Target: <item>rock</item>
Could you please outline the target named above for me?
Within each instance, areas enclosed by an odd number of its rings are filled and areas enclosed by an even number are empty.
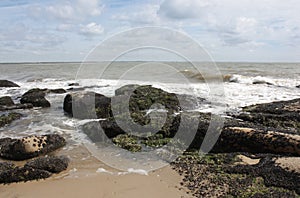
[[[251,84],[260,84],[273,85],[272,83],[264,81],[255,81]]]
[[[69,84],[67,85],[69,86],[79,86],[79,83],[71,83]]]
[[[11,170],[15,168],[15,165],[13,163],[7,162],[0,162],[0,173],[4,171]]]
[[[300,99],[296,99],[292,100],[286,101],[281,101],[263,104],[252,105],[243,108],[243,112],[236,117],[245,121],[252,122],[256,124],[260,124],[264,126],[276,128],[282,130],[286,129],[294,133],[298,133],[300,136]]]
[[[107,118],[111,116],[111,111],[110,107],[111,99],[101,94],[96,93],[92,92],[85,92],[81,93],[75,93],[69,94],[65,97],[64,102],[63,108],[65,112],[66,112],[70,115],[76,118],[83,119],[84,119]]]
[[[2,127],[13,122],[14,121],[21,118],[22,115],[18,113],[10,113],[2,115],[0,117],[0,127]]]
[[[6,184],[16,182],[24,182],[34,180],[44,179],[49,177],[54,173],[59,173],[67,169],[69,161],[70,160],[66,157],[62,156],[57,157],[55,156],[47,156],[49,157],[44,157],[38,158],[28,162],[22,167],[15,167],[13,164],[9,163],[0,163],[0,183]]]
[[[50,172],[43,170],[37,169],[30,167],[19,167],[9,170],[0,172],[0,183],[5,184],[7,184],[15,182],[24,182],[32,180],[36,180],[43,179],[50,177],[52,175]]]
[[[131,136],[127,134],[123,134],[125,135],[119,135],[112,139],[112,142],[116,145],[122,148],[132,152],[137,152],[142,150],[142,146],[139,144],[138,143],[136,138]]]
[[[67,157],[63,156],[55,157],[57,156],[47,156],[45,157],[37,158],[37,159],[27,162],[24,167],[30,167],[36,169],[44,170],[48,171],[52,173],[58,173],[63,171],[67,169],[69,163],[69,159]]]
[[[47,90],[47,93],[62,94],[66,93],[66,90],[62,89],[51,89]]]
[[[20,86],[10,81],[6,80],[0,80],[0,87],[20,87]]]
[[[19,109],[28,109],[33,108],[33,105],[31,104],[15,104],[17,105],[9,106],[0,106],[0,111],[7,111]]]
[[[45,97],[47,90],[48,89],[41,89],[35,88],[37,89],[32,89],[27,92],[23,94],[21,100],[20,99],[21,104],[31,103],[34,107],[49,107],[51,106],[49,101],[48,100],[47,101]]]
[[[64,138],[60,136],[55,134],[50,134],[52,135],[36,136],[31,136],[20,139],[14,139],[8,138],[0,139],[0,157],[11,160],[23,160],[28,159],[49,153],[58,149],[64,146],[66,143]]]
[[[297,85],[296,88],[300,88],[300,85]]]
[[[281,132],[262,130],[252,128],[238,127],[226,127],[222,132],[219,138],[212,151],[215,152],[239,152],[262,153],[267,153],[300,156],[300,136],[298,135],[286,134]]]
[[[130,85],[126,85],[115,90],[115,94],[116,96],[121,95],[131,95],[135,89],[136,89],[141,85],[133,84],[128,84]]]
[[[12,99],[10,98],[12,97],[6,96],[2,97],[0,99],[0,105],[5,106],[10,106],[14,105],[14,103]]]

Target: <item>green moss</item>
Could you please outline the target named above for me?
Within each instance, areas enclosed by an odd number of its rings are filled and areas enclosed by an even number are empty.
[[[0,116],[0,127],[2,127],[13,122],[13,121],[21,118],[21,114],[17,113],[13,113],[15,112],[11,113],[8,113],[10,114]]]
[[[138,139],[133,136],[126,134],[119,135],[111,140],[116,145],[122,148],[132,152],[137,152],[141,151],[142,147],[142,146],[138,144],[137,140]]]

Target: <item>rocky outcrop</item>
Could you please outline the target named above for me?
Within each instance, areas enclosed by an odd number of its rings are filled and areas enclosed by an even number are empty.
[[[296,135],[288,134],[276,131],[261,130],[252,128],[238,127],[226,127],[222,132],[218,141],[215,145],[212,151],[215,152],[238,152],[261,153],[268,153],[288,155],[300,156],[300,136]]]
[[[111,111],[110,107],[111,99],[101,94],[96,93],[92,92],[84,92],[82,93],[75,93],[69,94],[65,97],[63,107],[64,111],[68,113],[70,115],[76,118],[83,119],[107,118],[110,117],[110,113]]]
[[[49,153],[58,149],[62,147],[66,144],[66,142],[64,138],[60,136],[55,134],[50,134],[52,135],[36,136],[31,136],[20,139],[14,139],[8,138],[0,139],[0,157],[5,159],[14,160],[23,160],[28,159]]]
[[[0,116],[0,127],[2,127],[13,122],[14,121],[20,119],[22,115],[18,113],[7,113],[9,114],[4,114]]]
[[[10,98],[12,97],[6,96],[2,97],[0,97],[0,106],[10,106],[14,105],[14,103],[12,99]]]
[[[49,107],[51,106],[50,103],[45,97],[47,89],[41,89],[35,88],[37,89],[32,89],[23,94],[20,101],[22,103],[20,104],[25,104],[29,103],[33,105],[35,107]]]
[[[274,102],[270,103],[263,104],[259,104],[246,107],[243,108],[243,112],[237,116],[237,118],[257,124],[259,124],[267,127],[271,127],[282,130],[287,130],[291,133],[299,133],[300,125],[300,99],[294,99],[294,100]]]
[[[0,163],[0,183],[5,184],[16,182],[24,182],[34,180],[44,179],[49,177],[54,173],[58,173],[63,171],[67,169],[69,161],[67,157],[61,156],[57,157],[53,156],[47,156],[49,157],[44,157],[38,158],[28,162],[22,167],[17,167],[15,166],[11,163],[3,162],[5,163]]]
[[[10,81],[6,80],[0,80],[0,87],[18,87],[20,86]]]

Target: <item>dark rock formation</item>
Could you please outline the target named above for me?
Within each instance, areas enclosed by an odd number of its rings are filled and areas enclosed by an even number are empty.
[[[110,117],[110,107],[111,99],[101,94],[96,93],[92,92],[86,92],[82,93],[75,93],[69,94],[65,97],[64,102],[63,108],[65,112],[66,112],[70,115],[76,118],[83,119],[107,118]]]
[[[12,97],[6,96],[2,97],[0,97],[0,105],[3,106],[10,106],[14,105],[14,103],[12,99],[10,98]]]
[[[32,89],[22,95],[22,97],[20,101],[22,105],[23,104],[29,103],[31,104],[35,107],[49,107],[51,106],[50,103],[45,97],[47,89],[42,89],[34,88],[36,89]]]
[[[237,118],[247,121],[262,125],[267,127],[271,127],[276,128],[281,130],[286,129],[294,133],[299,133],[300,125],[300,99],[294,99],[294,100],[274,102],[270,103],[254,105],[242,108],[244,112],[237,116]]]
[[[33,105],[31,104],[15,104],[17,105],[7,106],[0,106],[0,111],[7,111],[21,109],[28,109],[33,108]]]
[[[67,157],[63,156],[55,157],[57,156],[48,156],[44,157],[38,158],[37,159],[27,162],[24,167],[30,167],[36,169],[45,170],[52,173],[58,173],[63,171],[67,169],[69,161],[69,160]]]
[[[30,167],[16,167],[16,168],[9,170],[0,172],[0,183],[5,184],[7,184],[15,182],[20,182],[24,181],[24,182],[32,180],[36,180],[43,179],[50,177],[52,175],[50,172],[43,170],[37,169]]]
[[[2,127],[6,125],[7,124],[9,124],[15,120],[20,119],[22,115],[18,113],[10,113],[2,115],[0,117],[0,127]]]
[[[79,83],[71,83],[69,84],[67,85],[69,86],[79,86]]]
[[[44,157],[38,158],[28,162],[22,167],[15,167],[13,164],[4,162],[5,163],[0,163],[0,183],[6,184],[16,182],[24,182],[34,180],[44,179],[49,177],[54,173],[58,173],[63,171],[67,169],[69,161],[67,157],[61,156],[57,157],[53,156],[48,156],[50,157]]]
[[[61,94],[67,93],[66,92],[66,90],[62,89],[49,89],[45,92],[48,93]]]
[[[282,154],[289,155],[300,156],[300,136],[298,135],[287,134],[280,132],[259,130],[254,128],[232,127],[226,127],[222,132],[218,141],[214,147],[212,151],[215,152],[240,152],[261,153],[265,153]]]
[[[300,85],[297,85],[296,88],[300,88]]]
[[[31,136],[20,139],[14,139],[8,138],[0,139],[0,157],[5,158],[3,159],[18,160],[23,160],[28,159],[49,153],[58,149],[64,146],[66,143],[64,138],[60,136],[55,134],[50,134],[52,135],[36,136]]]
[[[0,87],[18,87],[20,86],[10,81],[6,80],[0,80]]]

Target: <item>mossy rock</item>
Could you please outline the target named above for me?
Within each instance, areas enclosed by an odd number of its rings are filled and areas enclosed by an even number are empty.
[[[0,127],[2,127],[13,122],[14,121],[21,118],[22,115],[21,114],[12,112],[13,113],[5,114],[0,116]]]
[[[127,134],[122,134],[112,139],[112,142],[116,145],[122,148],[132,152],[138,152],[142,150],[142,146],[139,144],[138,143],[137,138]]]

